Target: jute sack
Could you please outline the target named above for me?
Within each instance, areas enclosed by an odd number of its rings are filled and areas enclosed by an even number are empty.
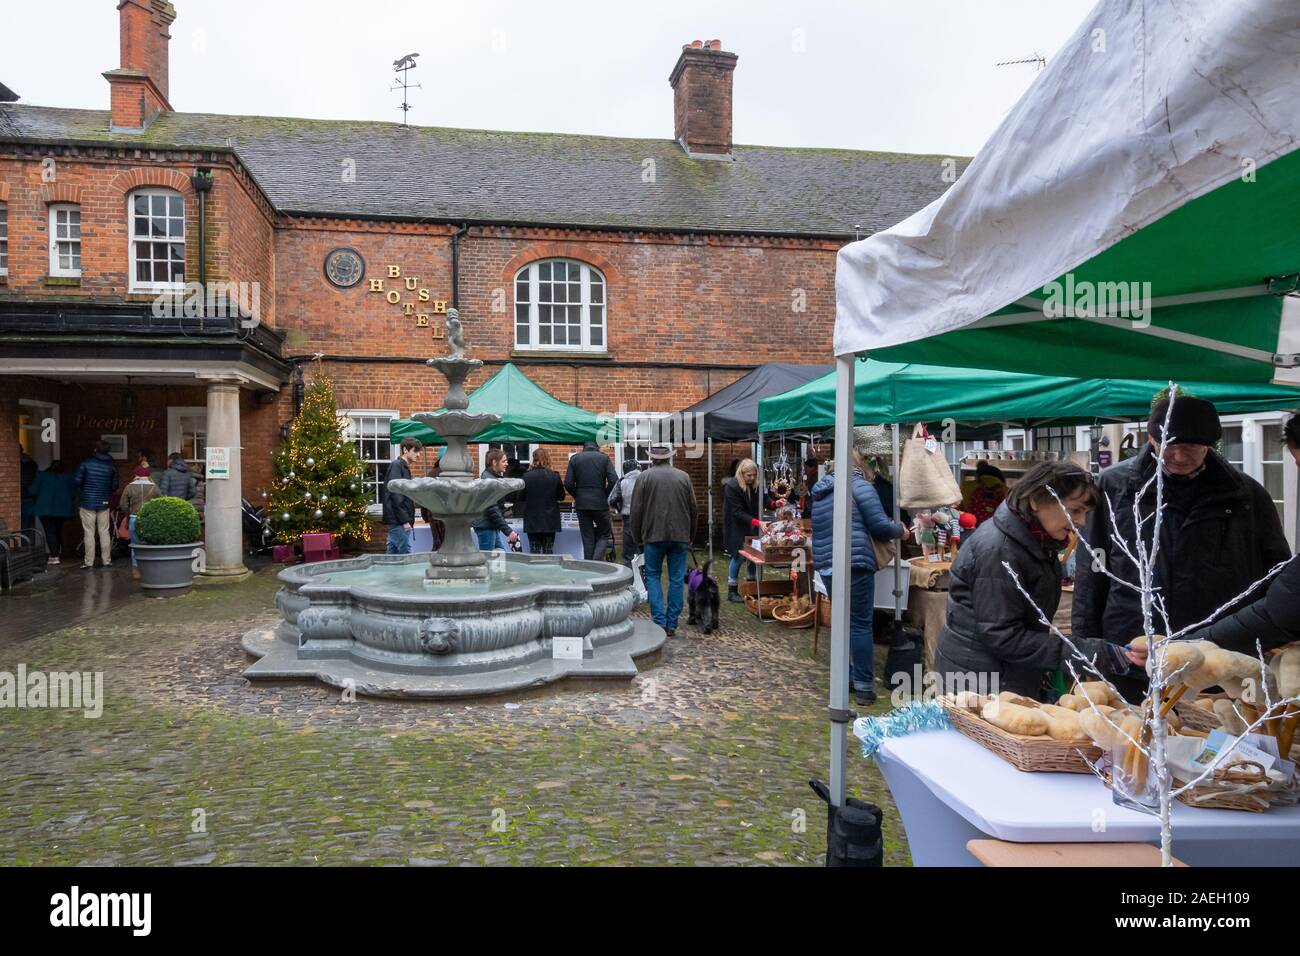
[[[961,490],[943,453],[942,444],[930,438],[923,424],[917,423],[912,437],[905,442],[902,454],[899,479],[900,506],[907,509],[934,508],[955,504],[962,500]]]

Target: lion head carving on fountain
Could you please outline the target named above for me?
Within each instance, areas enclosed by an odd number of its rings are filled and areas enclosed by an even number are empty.
[[[422,621],[419,628],[419,646],[427,653],[438,655],[452,653],[458,649],[461,635],[459,622],[450,618],[429,618]]]

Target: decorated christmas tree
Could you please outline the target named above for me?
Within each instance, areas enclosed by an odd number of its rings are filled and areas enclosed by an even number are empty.
[[[365,537],[368,531],[366,508],[369,502],[363,486],[363,468],[354,445],[343,437],[343,424],[338,417],[332,381],[325,374],[317,372],[307,390],[301,411],[293,423],[289,436],[275,454],[276,474],[269,497],[267,513],[277,541],[284,544],[295,542],[305,533],[329,532],[339,537],[358,539]]]

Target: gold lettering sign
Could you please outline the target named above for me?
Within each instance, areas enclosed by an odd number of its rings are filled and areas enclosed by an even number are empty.
[[[414,316],[416,328],[430,328],[432,338],[439,339],[445,338],[445,330],[442,326],[430,322],[430,314],[446,315],[448,301],[432,299],[429,288],[420,286],[419,276],[403,276],[401,267],[397,265],[387,265],[385,271],[388,279],[402,279],[405,290],[414,294],[411,301],[402,301],[402,289],[384,289],[384,278],[370,278],[369,292],[382,294],[389,304],[399,305],[404,316]],[[427,311],[416,312],[417,302]]]

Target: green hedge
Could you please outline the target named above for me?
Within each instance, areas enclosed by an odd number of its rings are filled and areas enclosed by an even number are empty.
[[[201,529],[198,511],[187,501],[179,498],[162,496],[151,499],[142,506],[138,514],[136,528],[137,534],[144,543],[152,545],[171,545],[195,543],[199,541]]]

